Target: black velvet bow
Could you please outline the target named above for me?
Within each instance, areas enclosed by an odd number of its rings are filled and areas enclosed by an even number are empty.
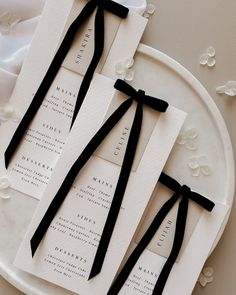
[[[167,102],[162,100],[145,94],[145,91],[141,90],[136,91],[133,87],[122,80],[120,79],[118,79],[115,84],[114,87],[121,92],[122,92],[133,99],[139,103],[144,104],[160,112],[165,112],[168,107],[168,103]]]

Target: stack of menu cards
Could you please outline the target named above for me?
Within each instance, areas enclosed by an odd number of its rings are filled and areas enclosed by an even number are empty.
[[[91,60],[94,48],[94,13],[78,33],[71,47],[37,114],[32,122],[10,164],[8,170],[12,188],[34,197],[40,199],[48,183],[52,173],[63,149],[70,130],[71,122],[77,96],[83,77]],[[61,1],[53,0],[47,2],[28,55],[25,61],[10,101],[22,116],[26,111],[46,72],[51,61],[69,26],[80,12],[88,0],[75,1],[71,0],[65,0]],[[98,66],[97,71],[108,77],[115,79],[116,75],[115,67],[118,62],[124,61],[134,55],[143,33],[147,22],[145,18],[130,10],[127,19],[122,19],[105,10],[105,46],[103,55]],[[17,122],[7,122],[0,127],[1,139],[1,152],[4,152],[17,126]]]
[[[115,90],[114,85],[116,78],[116,64],[122,62],[134,55],[146,25],[146,19],[131,11],[126,19],[121,19],[106,11],[105,16],[105,44],[104,52],[83,103],[71,131],[70,129],[73,112],[79,88],[93,53],[94,45],[94,13],[81,29],[48,92],[37,114],[30,125],[10,163],[8,173],[13,188],[38,199],[42,198],[16,256],[14,264],[20,269],[81,295],[105,295],[134,247],[139,241],[162,205],[170,196],[171,192],[160,184],[156,185],[185,119],[186,114],[170,105],[165,113],[160,113],[144,105],[143,123],[135,157],[122,204],[101,271],[98,275],[90,280],[88,278],[114,194],[137,104],[134,100],[131,107],[113,129],[79,173],[63,203],[49,227],[33,258],[30,246],[30,240],[71,167],[107,118],[126,100],[127,96]],[[47,2],[28,56],[26,59],[10,101],[23,116],[40,84],[67,29],[84,6],[87,0],[52,0]],[[169,277],[163,295],[190,295],[194,285],[229,209],[226,205],[217,203],[211,214],[190,203],[183,246]],[[150,295],[172,246],[176,219],[177,203],[166,218],[149,245],[142,254],[121,290],[119,294],[130,295],[142,294]],[[3,154],[17,126],[17,122],[7,122],[0,127],[1,137],[1,154]],[[151,96],[150,89],[143,89]]]
[[[130,130],[132,124],[136,103],[133,103],[132,107],[114,128],[101,146],[90,159],[76,179],[62,206],[57,213],[35,255],[33,260],[30,247],[30,240],[37,226],[69,170],[84,148],[110,113],[128,97],[113,88],[114,81],[98,74],[94,78],[78,117],[69,135],[64,149],[48,186],[33,218],[32,222],[16,257],[15,265],[26,271],[80,294],[106,294],[115,276],[152,194],[158,179],[187,114],[170,106],[165,113],[160,113],[148,107],[144,107],[143,123],[139,143],[131,173],[120,212],[105,259],[102,269],[100,274],[88,281],[88,277],[112,199],[120,171],[122,156],[117,159],[114,152],[122,137],[125,143],[122,145],[121,154],[124,150],[128,140],[123,136],[124,130]]]

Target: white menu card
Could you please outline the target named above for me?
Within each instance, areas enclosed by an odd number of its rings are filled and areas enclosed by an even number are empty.
[[[143,123],[135,161],[128,183],[118,218],[108,249],[102,269],[100,274],[88,281],[90,271],[103,228],[113,196],[121,167],[118,161],[114,161],[110,154],[115,151],[125,128],[130,129],[135,111],[136,101],[114,129],[110,138],[114,143],[112,151],[107,148],[105,138],[104,145],[91,158],[78,175],[62,206],[61,206],[32,260],[30,245],[30,240],[37,226],[73,163],[112,110],[121,104],[128,97],[113,88],[114,81],[96,73],[80,113],[73,127],[49,184],[33,218],[30,226],[16,257],[15,265],[24,270],[77,293],[81,295],[90,294],[104,295],[108,289],[120,265],[151,196],[157,181],[184,121],[186,114],[170,106],[165,113],[160,113],[148,107],[144,107]],[[154,123],[148,139],[145,132],[149,125],[150,116]],[[128,137],[124,137],[124,150]],[[107,150],[107,154],[102,152],[103,148]]]
[[[36,198],[40,199],[48,183],[52,173],[59,158],[70,130],[71,121],[78,92],[84,75],[92,58],[94,47],[94,13],[77,34],[72,46],[50,88],[38,112],[30,125],[10,163],[8,170],[9,177],[13,188]],[[40,84],[68,27],[80,12],[87,1],[61,0],[47,1],[31,47],[22,69],[12,96],[10,102],[19,113],[23,116]],[[147,20],[134,12],[130,11],[126,19],[122,19],[109,12],[105,12],[105,45],[103,55],[98,66],[97,71],[111,78],[116,78],[115,67],[116,63],[134,55],[146,25]],[[7,147],[16,128],[19,123],[10,121],[3,124],[0,128],[1,143],[0,148],[2,156]]]

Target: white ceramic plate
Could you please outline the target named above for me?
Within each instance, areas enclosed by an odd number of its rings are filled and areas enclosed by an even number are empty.
[[[234,187],[234,164],[231,144],[228,133],[222,118],[217,108],[212,99],[204,88],[188,71],[175,61],[161,52],[144,45],[140,45],[136,54],[134,67],[135,73],[135,78],[132,84],[137,88],[145,89],[148,94],[153,95],[166,100],[171,104],[185,111],[189,114],[185,123],[182,134],[186,135],[186,130],[192,130],[186,140],[182,140],[185,144],[176,144],[165,168],[165,172],[179,180],[180,182],[188,185],[193,189],[214,199],[226,203],[231,207],[233,199]],[[65,295],[74,294],[40,279],[16,269],[12,264],[15,255],[37,204],[37,200],[33,199],[16,191],[12,191],[12,197],[8,200],[0,200],[0,226],[1,230],[0,243],[0,274],[12,284],[26,294],[35,295]],[[199,167],[195,162],[196,169],[190,169],[189,166],[192,157],[196,157],[198,162],[204,156],[204,161]],[[227,221],[226,219],[215,241],[214,247],[216,245],[225,227]],[[200,175],[196,176],[192,176],[193,173]]]

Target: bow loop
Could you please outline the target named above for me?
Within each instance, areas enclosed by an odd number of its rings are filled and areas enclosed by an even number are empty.
[[[144,91],[140,89],[141,90],[136,91],[132,86],[128,84],[124,81],[118,78],[114,85],[115,90],[116,89],[137,101],[138,102],[145,104],[150,107],[160,112],[165,112],[167,109],[169,105],[166,101],[153,97],[146,95]]]
[[[215,205],[213,202],[200,194],[192,191],[190,195],[189,196],[191,199],[199,205],[201,206],[205,209],[210,212],[212,211]]]
[[[162,173],[159,179],[159,181],[170,189],[180,194],[184,197],[190,198],[192,200],[205,209],[210,212],[212,211],[215,205],[212,201],[200,194],[191,190],[188,186],[184,185],[183,186],[178,182],[174,179],[164,173]]]
[[[130,85],[128,84],[124,81],[120,79],[117,79],[114,85],[114,88],[119,91],[122,92],[128,96],[134,98],[137,94],[136,90]]]

